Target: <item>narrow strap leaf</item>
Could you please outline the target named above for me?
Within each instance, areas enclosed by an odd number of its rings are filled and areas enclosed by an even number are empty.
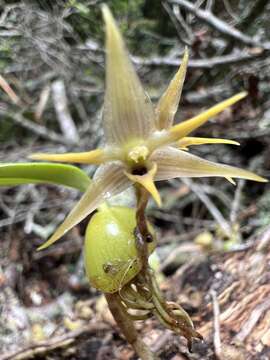
[[[85,172],[74,166],[70,165],[46,163],[2,163],[0,166],[0,186],[12,186],[24,184],[45,183],[61,185],[77,189],[81,191],[85,191],[91,182],[91,180]]]

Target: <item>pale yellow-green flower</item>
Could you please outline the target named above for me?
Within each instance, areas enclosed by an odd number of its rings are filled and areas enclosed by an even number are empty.
[[[251,172],[233,167],[208,161],[191,154],[185,150],[190,146],[195,145],[212,143],[239,144],[231,140],[186,137],[194,130],[205,123],[209,119],[246,96],[244,91],[214,106],[208,110],[196,116],[177,125],[172,126],[180,98],[188,62],[188,53],[186,49],[180,68],[174,77],[155,108],[145,92],[130,60],[121,35],[108,7],[104,5],[102,9],[106,27],[106,87],[103,117],[106,146],[102,149],[98,149],[82,153],[52,154],[34,154],[30,158],[40,160],[94,164],[99,165],[92,182],[87,190],[80,200],[49,240],[39,248],[45,248],[55,242],[69,230],[97,208],[104,200],[123,191],[135,183],[139,183],[149,191],[157,203],[161,204],[160,196],[153,181],[164,180],[179,177],[196,177],[215,176],[224,177],[231,181],[235,178],[242,178],[263,182],[267,180]]]

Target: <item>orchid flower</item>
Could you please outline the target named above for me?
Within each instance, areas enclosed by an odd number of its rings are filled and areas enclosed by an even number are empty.
[[[267,180],[251,172],[227,165],[214,163],[191,154],[185,150],[190,146],[211,143],[239,144],[230,140],[187,137],[189,134],[210,119],[246,96],[244,91],[212,107],[199,115],[173,126],[174,117],[178,107],[188,63],[188,53],[186,49],[179,69],[155,108],[146,94],[130,60],[124,42],[114,19],[108,7],[103,5],[102,10],[106,28],[106,86],[103,118],[106,143],[105,148],[79,153],[53,154],[35,154],[30,157],[36,160],[40,160],[98,165],[93,180],[80,200],[49,240],[38,249],[43,249],[54,243],[68,231],[96,209],[105,200],[123,191],[132,185],[139,184],[147,190],[159,206],[161,202],[159,193],[155,185],[155,181],[164,180],[181,177],[203,177],[210,176],[224,177],[231,181],[235,178],[242,178],[262,182]]]

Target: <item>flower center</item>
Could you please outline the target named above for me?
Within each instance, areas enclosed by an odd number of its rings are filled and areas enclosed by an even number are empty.
[[[149,154],[149,152],[148,148],[144,145],[140,145],[133,147],[128,153],[128,160],[132,160],[130,161],[133,162],[137,164],[144,163],[147,158]]]

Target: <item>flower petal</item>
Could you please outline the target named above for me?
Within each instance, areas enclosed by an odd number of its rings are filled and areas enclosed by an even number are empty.
[[[177,147],[179,147],[181,149],[186,149],[190,146],[196,145],[211,144],[224,144],[241,145],[237,142],[232,140],[226,139],[210,138],[190,137],[185,137],[183,138],[177,142]]]
[[[170,145],[176,141],[185,137],[194,130],[202,125],[212,117],[223,111],[223,110],[232,105],[246,96],[247,94],[246,92],[242,92],[214,106],[202,113],[194,117],[179,124],[174,126],[167,131],[157,131],[153,133],[153,134],[147,142],[147,146],[151,151],[165,145]]]
[[[157,150],[153,153],[151,160],[156,162],[158,167],[155,180],[162,180],[180,177],[224,177],[228,179],[231,178],[240,178],[252,180],[260,182],[267,182],[268,180],[257,175],[249,171],[227,165],[215,163],[201,158],[186,152],[170,147],[164,147],[163,149]]]
[[[130,60],[121,35],[108,7],[104,4],[102,8],[104,19],[106,26],[106,49],[107,53],[106,62],[106,87],[104,109],[103,116],[106,138],[109,143],[123,144],[133,139],[145,139],[152,132],[155,125],[155,116],[153,107],[151,101],[144,91],[140,81]]]
[[[135,175],[125,172],[126,176],[134,183],[138,183],[144,187],[152,196],[158,205],[159,206],[161,206],[161,199],[158,191],[155,185],[154,180],[157,170],[157,165],[158,164],[154,163],[152,168],[144,175]]]
[[[213,117],[240,100],[244,98],[247,94],[246,92],[242,92],[238,94],[222,102],[221,102],[200,114],[192,118],[172,127],[170,131],[170,135],[171,139],[176,140],[184,137],[202,125],[212,117]]]
[[[96,149],[91,151],[78,153],[53,154],[41,153],[36,153],[29,156],[30,159],[35,160],[55,161],[58,162],[79,163],[90,164],[100,164],[107,160],[106,156],[103,150],[101,149]]]
[[[64,235],[69,230],[76,225],[92,212],[107,198],[118,194],[128,188],[132,184],[124,174],[124,170],[122,165],[116,162],[114,163],[106,164],[99,167],[96,173],[93,181],[85,193],[80,200],[75,206],[62,224],[58,228],[48,241],[39,247],[38,250],[44,249],[51,245]]]
[[[188,51],[186,47],[180,68],[171,81],[167,89],[160,99],[157,105],[156,111],[157,117],[157,127],[159,130],[166,129],[170,128],[172,126],[175,114],[178,108],[178,106],[181,96],[183,86],[186,74],[188,62]]]

